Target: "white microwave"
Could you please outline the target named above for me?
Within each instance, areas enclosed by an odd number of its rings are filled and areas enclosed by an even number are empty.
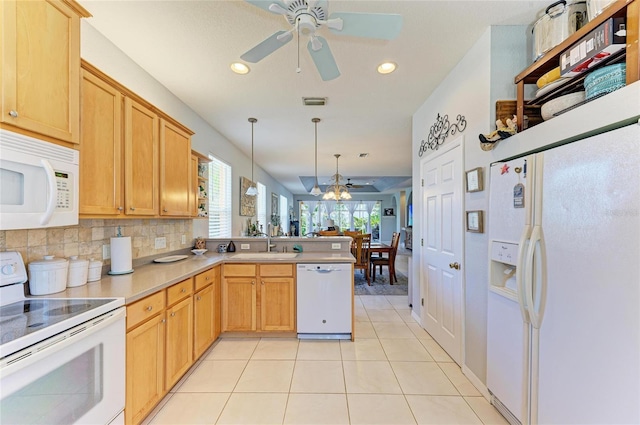
[[[0,230],[41,228],[46,227],[77,225],[79,209],[78,204],[79,190],[78,186],[79,162],[79,151],[5,130],[0,130]]]

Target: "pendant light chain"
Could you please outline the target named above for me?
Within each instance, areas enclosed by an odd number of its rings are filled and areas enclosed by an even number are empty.
[[[256,196],[258,193],[257,188],[254,181],[254,125],[258,120],[255,118],[249,118],[248,120],[251,124],[251,182],[250,186],[245,193],[248,196]]]
[[[322,192],[318,185],[317,159],[317,123],[321,121],[320,118],[312,118],[312,122],[314,123],[315,129],[315,180],[314,185],[310,192],[311,195],[316,196],[320,195]]]

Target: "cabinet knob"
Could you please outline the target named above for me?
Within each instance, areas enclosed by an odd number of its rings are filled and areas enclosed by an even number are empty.
[[[131,211],[135,211],[135,207],[131,206],[133,207],[130,207],[130,209]]]
[[[186,289],[184,288],[182,288],[181,291],[181,293],[186,293]]]
[[[161,322],[162,323],[166,323],[166,319],[162,319]]]
[[[253,279],[251,282],[252,285],[255,285],[255,281]]]
[[[208,281],[209,279],[210,281],[210,277],[208,276],[204,279]]]
[[[172,317],[174,317],[176,313],[174,312],[173,312],[169,315]]]
[[[198,302],[199,301],[201,300],[201,296],[197,296],[196,298]]]
[[[123,211],[124,209],[124,207],[120,206],[116,209],[119,211]]]
[[[165,213],[169,211],[165,208],[163,208],[163,212],[165,212]]]
[[[263,280],[261,281],[261,285],[264,285],[265,284]]]
[[[11,112],[10,110],[8,114],[12,117],[17,119],[18,115],[17,111],[13,110],[11,110]]]
[[[151,306],[149,306],[145,309],[148,311],[152,311],[153,307]]]

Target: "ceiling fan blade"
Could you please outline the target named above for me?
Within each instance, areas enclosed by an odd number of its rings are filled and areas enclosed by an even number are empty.
[[[316,38],[321,44],[320,49],[316,50],[313,49],[312,43],[310,40],[307,46],[309,52],[323,81],[330,81],[340,76],[340,72],[326,40],[322,37],[317,36]]]
[[[390,40],[396,38],[402,29],[403,21],[402,15],[394,14],[377,14],[361,13],[340,12],[331,14],[330,20],[337,19],[342,19],[343,23],[342,30],[330,27],[330,31],[337,34],[379,39]]]
[[[286,44],[290,41],[293,37],[290,31],[278,31],[242,55],[241,54],[241,59],[251,63],[256,63]]]
[[[251,4],[271,13],[278,14],[278,15],[283,14],[278,10],[271,10],[270,7],[273,3],[285,10],[287,9],[286,5],[280,0],[245,0],[246,2]]]

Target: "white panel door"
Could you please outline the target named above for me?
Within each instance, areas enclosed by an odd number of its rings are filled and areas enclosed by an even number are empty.
[[[421,173],[423,181],[422,197],[423,203],[422,225],[421,278],[424,307],[422,311],[422,322],[425,328],[456,362],[462,363],[462,270],[461,261],[463,257],[462,229],[463,225],[462,198],[464,176],[461,139],[457,139],[448,147],[441,147],[442,151],[433,154],[422,163]]]

